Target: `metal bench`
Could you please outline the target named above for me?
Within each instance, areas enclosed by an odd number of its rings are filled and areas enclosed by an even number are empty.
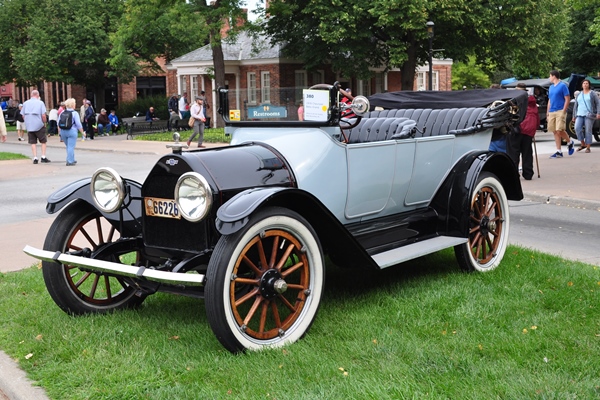
[[[127,135],[127,139],[133,139],[133,135],[152,133],[165,132],[169,129],[168,122],[170,121],[166,120],[146,121],[140,118],[124,118],[123,121]]]

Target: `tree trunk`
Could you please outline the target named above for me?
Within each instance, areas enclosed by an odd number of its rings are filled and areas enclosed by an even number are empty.
[[[401,73],[401,82],[402,90],[414,90],[414,82],[416,66],[416,62],[417,56],[416,57],[417,49],[412,39],[411,44],[407,50],[408,60],[400,67]]]

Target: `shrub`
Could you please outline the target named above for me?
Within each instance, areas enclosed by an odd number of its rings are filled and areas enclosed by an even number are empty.
[[[140,117],[145,115],[150,106],[154,107],[156,116],[161,119],[169,119],[168,106],[168,97],[161,95],[142,98],[139,98],[133,101],[120,103],[116,111],[119,118],[124,118],[133,117],[136,113],[140,113]]]

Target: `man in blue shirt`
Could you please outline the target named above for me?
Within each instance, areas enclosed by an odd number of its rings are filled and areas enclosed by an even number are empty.
[[[38,164],[37,151],[37,142],[39,141],[41,144],[42,155],[41,160],[42,163],[49,163],[50,161],[46,156],[46,144],[47,142],[46,129],[45,125],[47,121],[46,110],[45,104],[40,98],[38,90],[32,90],[30,99],[23,104],[22,112],[28,134],[28,141],[31,146],[33,155],[33,164]]]
[[[567,111],[570,101],[570,95],[569,90],[566,84],[560,80],[559,73],[557,70],[551,70],[549,78],[552,84],[549,89],[548,96],[547,122],[548,130],[553,132],[557,151],[549,158],[562,158],[563,154],[561,150],[562,140],[568,142],[568,154],[571,155],[574,153],[574,142],[569,137],[566,131],[566,117]]]

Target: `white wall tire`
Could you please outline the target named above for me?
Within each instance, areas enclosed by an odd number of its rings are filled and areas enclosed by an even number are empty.
[[[231,235],[221,237],[214,251],[208,266],[205,290],[205,302],[208,320],[213,331],[221,343],[230,351],[258,350],[271,347],[279,347],[296,341],[306,334],[317,314],[324,287],[324,266],[322,250],[316,234],[308,222],[297,213],[283,208],[269,207],[255,213],[241,230]]]
[[[470,202],[470,207],[463,218],[468,218],[468,224],[469,230],[467,243],[455,247],[455,254],[460,267],[468,271],[477,271],[482,272],[494,270],[501,262],[508,244],[509,227],[510,223],[508,199],[502,186],[497,177],[491,173],[483,172],[479,177]]]

